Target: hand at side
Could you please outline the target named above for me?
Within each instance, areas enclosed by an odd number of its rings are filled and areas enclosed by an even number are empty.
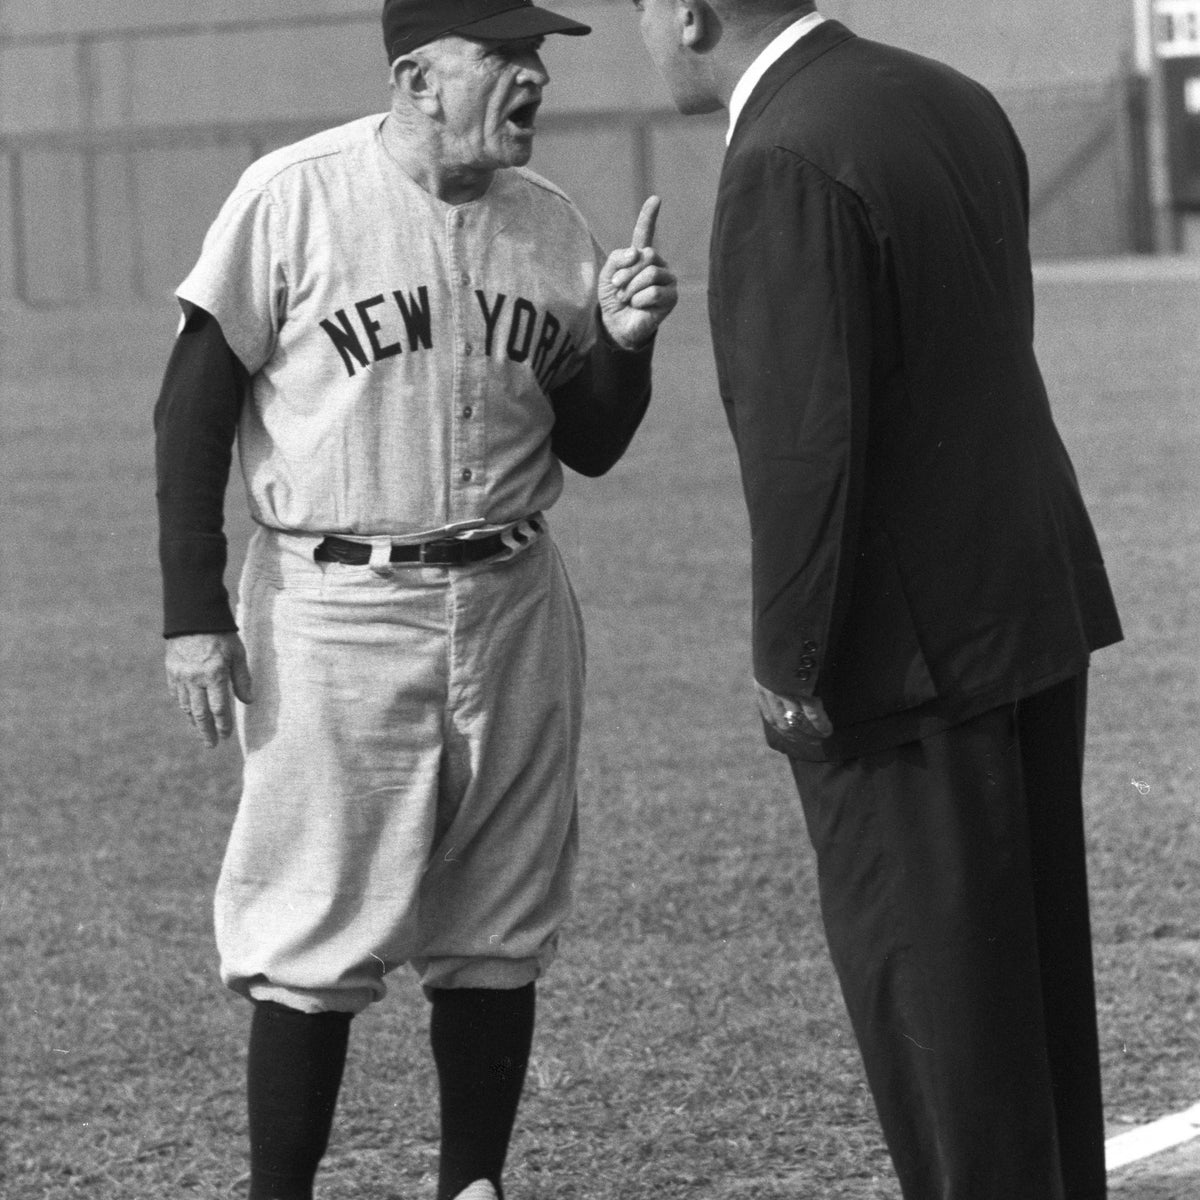
[[[799,733],[822,738],[829,737],[833,731],[832,724],[827,716],[822,702],[815,697],[799,699],[786,698],[774,693],[756,681],[755,686],[759,710],[764,720],[783,735]]]
[[[209,748],[217,746],[219,741],[230,736],[234,728],[233,697],[247,704],[252,701],[252,682],[244,646],[236,632],[182,635],[168,640],[166,652],[167,683],[180,708]]]

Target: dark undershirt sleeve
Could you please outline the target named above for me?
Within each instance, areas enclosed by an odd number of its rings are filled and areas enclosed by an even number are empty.
[[[553,452],[564,464],[583,475],[595,477],[607,472],[623,455],[642,420],[651,399],[651,367],[654,339],[636,351],[625,351],[610,340],[601,323],[595,345],[579,372],[570,380],[549,394],[556,418],[551,441]]]
[[[168,638],[193,633],[226,632],[237,629],[224,579],[228,549],[224,529],[224,503],[237,427],[248,380],[247,372],[228,345],[216,319],[202,309],[188,305],[185,324],[176,339],[154,411],[160,560],[163,588],[164,634]]]

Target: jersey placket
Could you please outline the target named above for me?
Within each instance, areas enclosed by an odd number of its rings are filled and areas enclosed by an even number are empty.
[[[447,217],[448,264],[454,319],[454,363],[451,405],[451,450],[447,486],[450,522],[456,522],[485,517],[487,513],[486,490],[487,474],[484,399],[484,389],[479,383],[485,367],[484,348],[471,330],[478,327],[471,305],[476,304],[472,268],[475,264],[467,256],[467,246],[480,243],[480,239],[472,234],[472,225],[481,214],[455,209]]]

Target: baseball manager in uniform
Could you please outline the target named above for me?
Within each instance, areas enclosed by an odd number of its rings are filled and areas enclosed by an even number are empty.
[[[594,476],[621,456],[649,403],[653,333],[676,302],[675,280],[651,246],[657,199],[644,206],[630,247],[603,258],[578,211],[558,189],[526,169],[547,74],[538,53],[545,34],[586,34],[589,27],[515,0],[387,0],[382,17],[392,85],[392,108],[272,153],[248,168],[207,235],[198,263],[177,291],[185,314],[155,412],[169,686],[209,746],[238,729],[244,754],[244,788],[216,892],[216,931],[224,983],[254,1002],[247,1067],[252,1200],[308,1199],[331,1128],[352,1016],[384,995],[386,974],[408,962],[428,994],[442,1110],[438,1200],[502,1198],[501,1175],[532,1041],[536,981],[550,963],[569,902],[576,843],[575,775],[585,660],[579,611],[543,514],[561,493],[561,463]],[[236,623],[224,587],[223,497],[235,434],[255,528],[244,567]]]

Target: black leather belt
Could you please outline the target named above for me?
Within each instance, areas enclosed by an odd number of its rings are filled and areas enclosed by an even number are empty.
[[[448,538],[413,544],[396,544],[391,547],[389,562],[437,566],[458,566],[482,561],[509,549],[511,544],[500,533],[474,539]],[[372,545],[329,535],[314,550],[315,561],[336,562],[353,565],[366,565],[370,560]],[[530,535],[519,526],[511,531],[511,538],[519,544],[530,540]]]

